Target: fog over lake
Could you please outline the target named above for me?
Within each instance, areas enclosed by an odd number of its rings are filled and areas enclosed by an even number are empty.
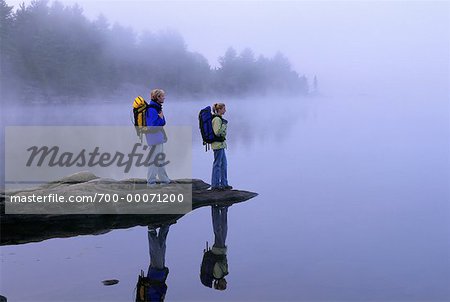
[[[256,198],[230,207],[228,214],[228,290],[221,292],[204,287],[198,279],[205,241],[213,241],[210,208],[202,208],[186,215],[171,227],[167,241],[166,265],[170,268],[166,301],[248,301],[259,300],[284,301],[450,301],[450,81],[450,7],[448,2],[412,2],[368,1],[352,2],[262,1],[166,1],[78,1],[88,18],[95,19],[100,12],[112,22],[116,21],[137,31],[173,28],[183,36],[189,49],[205,56],[212,67],[220,65],[217,60],[231,46],[239,50],[249,47],[256,53],[271,57],[279,50],[287,57],[298,74],[307,76],[311,90],[315,74],[318,79],[318,90],[308,95],[276,94],[240,96],[236,94],[185,96],[168,91],[164,107],[168,125],[192,125],[192,177],[210,182],[213,154],[205,151],[198,128],[198,111],[220,100],[227,104],[225,118],[229,121],[227,138],[228,180],[234,188],[259,193]],[[13,301],[132,301],[138,273],[149,266],[147,227],[136,227],[98,234],[1,247],[0,294]],[[139,93],[148,99],[151,87],[133,87],[106,98],[90,96],[46,100],[38,97],[16,102],[21,96],[2,97],[2,140],[7,126],[18,125],[130,125],[131,102]],[[106,279],[119,279],[118,285],[106,287],[100,283]],[[144,169],[141,174],[132,176],[146,178]],[[7,5],[17,5],[17,1],[7,1]]]

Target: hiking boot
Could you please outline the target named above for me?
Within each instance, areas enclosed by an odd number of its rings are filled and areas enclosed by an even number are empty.
[[[224,190],[232,190],[233,188],[234,187],[228,185],[224,187]]]

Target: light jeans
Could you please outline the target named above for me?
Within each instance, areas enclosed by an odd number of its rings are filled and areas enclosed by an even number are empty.
[[[214,151],[214,158],[212,174],[211,187],[214,188],[223,187],[228,186],[227,175],[227,161],[225,153],[225,149],[221,148],[223,149],[212,150]]]
[[[165,169],[165,166],[159,167],[153,164],[151,164],[148,168],[147,179],[147,183],[150,185],[155,184],[157,179],[156,180],[157,175],[161,183],[169,183],[170,181]],[[155,147],[154,151],[150,160],[150,162],[153,162],[157,154],[162,153],[163,153],[163,144],[157,144],[159,145],[154,145]],[[148,146],[151,148],[154,146]]]
[[[227,216],[228,206],[217,206],[215,205],[211,207],[212,211],[212,221],[215,238],[214,247],[223,248],[226,246],[225,243],[227,235]]]
[[[149,227],[148,232],[149,249],[150,259],[150,267],[158,269],[163,269],[165,266],[166,241],[170,226],[171,225],[167,224],[160,227],[158,233],[156,228]]]

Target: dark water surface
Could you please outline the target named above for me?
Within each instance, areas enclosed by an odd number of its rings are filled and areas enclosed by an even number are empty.
[[[166,262],[169,269],[167,301],[239,301],[274,300],[311,301],[450,301],[450,187],[449,108],[447,100],[419,98],[408,100],[391,97],[362,97],[299,99],[276,102],[272,100],[251,100],[227,103],[227,117],[229,121],[228,163],[230,184],[240,189],[258,192],[259,196],[245,203],[233,206],[229,209],[228,254],[229,269],[228,290],[221,292],[206,288],[199,282],[199,269],[205,240],[213,241],[210,210],[203,208],[189,214],[172,226],[168,236]],[[116,230],[103,235],[56,239],[22,245],[1,247],[1,294],[7,296],[9,301],[134,301],[133,292],[140,269],[147,269],[149,262],[147,231],[143,226],[125,230]],[[128,125],[129,104],[99,106],[108,110],[108,118],[96,120],[92,112],[98,109],[93,106],[75,105],[66,107],[69,118],[50,110],[32,109],[28,124],[99,124]],[[174,124],[192,124],[197,138],[196,120],[198,111],[206,102],[176,104],[168,98],[165,109],[168,122]],[[193,177],[210,181],[212,153],[206,153],[198,138],[193,141]],[[7,108],[3,125],[20,124],[15,120],[14,108]],[[106,287],[100,282],[106,279],[119,279],[120,284]],[[45,114],[55,116],[51,120]]]

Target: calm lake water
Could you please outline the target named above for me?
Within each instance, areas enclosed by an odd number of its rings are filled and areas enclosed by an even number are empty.
[[[450,301],[450,147],[449,105],[447,98],[376,96],[363,95],[304,99],[268,100],[243,100],[226,102],[229,125],[228,149],[229,181],[235,188],[257,192],[260,196],[229,208],[228,253],[229,270],[228,289],[222,293],[205,287],[199,281],[199,270],[205,241],[213,241],[210,208],[202,208],[186,215],[171,227],[167,242],[166,265],[170,268],[166,301],[258,301],[262,300],[321,301]],[[1,247],[1,276],[0,293],[12,301],[133,301],[138,272],[149,265],[147,229],[142,226],[101,235],[47,240],[43,242]],[[27,124],[34,125],[80,124],[127,125],[129,121],[129,101],[123,104],[73,105],[59,109],[53,105],[36,105],[31,108]],[[210,181],[212,152],[206,153],[198,137],[196,114],[209,101],[174,103],[168,96],[165,110],[168,123],[194,126],[193,159],[193,177]],[[19,124],[15,108],[6,108],[3,125]],[[119,285],[106,287],[100,282],[105,279],[120,279]],[[94,112],[100,109],[107,113],[105,118],[95,119]]]

